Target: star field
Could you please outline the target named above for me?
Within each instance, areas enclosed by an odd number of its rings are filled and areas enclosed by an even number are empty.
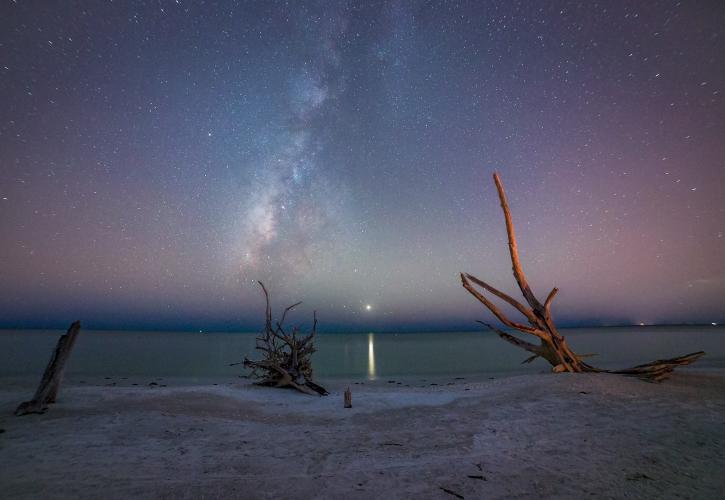
[[[468,271],[507,291],[514,292],[503,223],[490,174],[499,170],[508,192],[525,270],[537,294],[560,287],[553,313],[561,324],[725,322],[725,6],[720,2],[577,2],[565,1],[395,2],[204,2],[179,1],[67,2],[63,6],[17,0],[0,4],[0,325],[10,327],[63,326],[77,317],[96,328],[256,329],[264,303],[254,280],[266,282],[278,307],[303,299],[301,322],[316,308],[323,330],[399,330],[468,328],[487,315],[461,288],[456,273]]]

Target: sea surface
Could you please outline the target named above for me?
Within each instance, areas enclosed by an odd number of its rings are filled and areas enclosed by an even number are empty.
[[[437,333],[322,333],[317,335],[314,361],[315,375],[321,379],[382,380],[398,377],[484,377],[490,374],[500,376],[547,371],[551,368],[545,361],[537,360],[530,364],[520,364],[529,354],[510,345],[491,332],[441,332]],[[217,378],[227,379],[248,373],[241,365],[229,366],[248,357],[260,357],[254,348],[256,333],[213,333],[82,330],[65,373],[71,378],[173,377],[202,382]],[[640,327],[581,328],[561,330],[574,350],[581,354],[596,353],[589,363],[604,368],[624,368],[650,361],[703,350],[708,354],[694,365],[700,368],[725,368],[725,329],[721,326]],[[42,330],[0,330],[0,377],[40,376],[62,331]]]

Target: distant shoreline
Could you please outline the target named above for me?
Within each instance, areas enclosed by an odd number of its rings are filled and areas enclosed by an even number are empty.
[[[327,335],[344,334],[422,334],[471,333],[480,332],[487,333],[486,328],[474,328],[448,329],[399,329],[373,330],[327,331],[323,328],[318,331],[319,334]],[[721,323],[673,323],[651,324],[627,324],[558,326],[559,330],[609,329],[626,328],[667,328],[682,327],[725,328],[725,321]],[[127,328],[120,329],[85,327],[84,330],[98,332],[143,332],[166,333],[187,333],[192,334],[196,333],[209,334],[257,334],[260,330],[209,330],[187,329],[177,330],[173,329]],[[0,327],[0,333],[7,331],[65,331],[68,325],[55,327],[24,328],[14,327]]]

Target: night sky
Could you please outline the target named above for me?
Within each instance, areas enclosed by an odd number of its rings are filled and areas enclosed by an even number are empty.
[[[576,2],[306,2],[98,1],[38,2],[2,0],[0,16],[0,327],[61,327],[78,318],[94,328],[247,330],[259,327],[264,304],[255,279],[267,283],[277,308],[303,299],[295,320],[306,323],[315,308],[325,331],[427,330],[469,328],[490,314],[461,288],[457,272],[468,271],[507,291],[514,291],[502,218],[491,174],[500,171],[508,193],[525,268],[534,291],[543,298],[554,284],[562,289],[552,309],[561,325],[725,322],[725,3],[720,1]]]

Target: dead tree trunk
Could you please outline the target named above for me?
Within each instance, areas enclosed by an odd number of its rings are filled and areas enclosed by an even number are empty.
[[[65,365],[70,355],[80,330],[80,322],[76,321],[70,325],[66,333],[60,337],[50,360],[45,370],[38,388],[32,400],[21,403],[15,411],[15,415],[24,415],[32,413],[44,413],[47,409],[49,404],[56,402],[60,386],[65,370]]]
[[[265,386],[282,387],[290,387],[307,394],[328,395],[327,390],[312,381],[313,373],[311,362],[311,356],[315,351],[313,340],[316,333],[317,319],[314,313],[313,318],[313,325],[310,335],[299,336],[299,327],[294,327],[289,334],[284,330],[284,323],[287,313],[300,304],[299,302],[288,307],[284,310],[281,320],[273,325],[269,295],[263,283],[259,282],[266,298],[265,326],[263,331],[256,341],[256,349],[264,353],[263,359],[256,361],[245,358],[242,365],[252,370],[252,377],[263,379],[256,384]]]
[[[513,273],[515,279],[528,307],[513,298],[472,275],[465,273],[460,274],[463,287],[493,313],[496,318],[509,328],[536,337],[539,342],[534,344],[482,322],[506,341],[531,353],[524,363],[529,363],[540,356],[551,364],[554,372],[604,372],[635,376],[652,381],[658,381],[667,377],[678,366],[692,363],[705,353],[701,351],[671,359],[661,360],[627,369],[611,371],[595,368],[582,360],[589,355],[578,355],[569,347],[565,338],[558,331],[551,317],[551,304],[558,291],[557,287],[551,290],[543,303],[534,295],[523,272],[519,258],[514,228],[504,188],[498,173],[493,175],[505,221]],[[497,297],[510,305],[523,315],[528,325],[510,319],[485,295],[484,291]]]

